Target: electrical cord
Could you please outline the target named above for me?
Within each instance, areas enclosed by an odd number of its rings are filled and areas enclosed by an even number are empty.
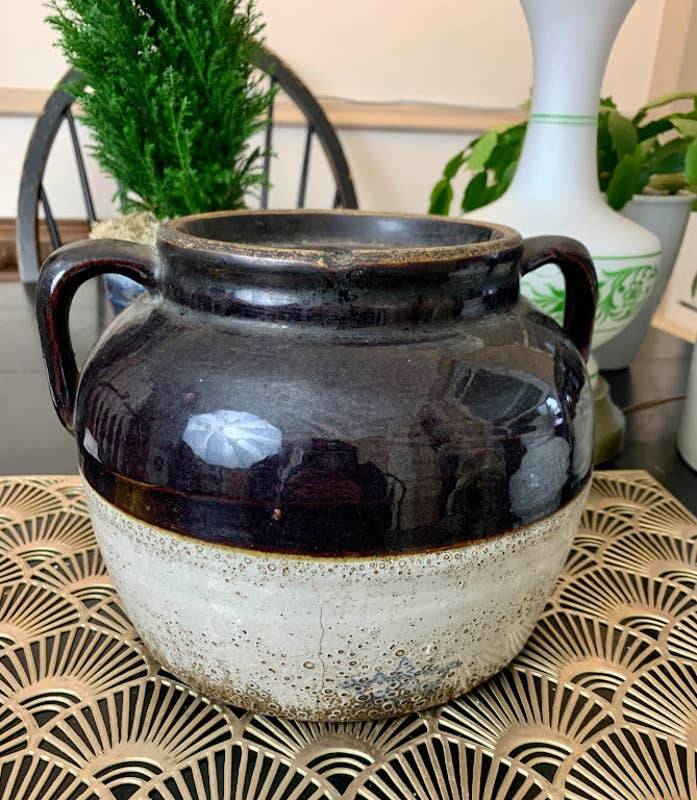
[[[622,408],[622,412],[626,415],[672,402],[674,402],[685,399],[686,395],[685,394],[673,396],[667,398],[645,401],[627,406]]]

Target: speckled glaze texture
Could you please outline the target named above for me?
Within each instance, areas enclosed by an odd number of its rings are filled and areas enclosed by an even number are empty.
[[[160,227],[157,251],[139,245],[102,241],[63,247],[45,264],[38,290],[38,320],[53,399],[64,426],[74,433],[100,544],[134,622],[158,657],[187,679],[246,707],[308,718],[368,717],[424,707],[473,686],[517,652],[561,566],[590,475],[593,403],[584,362],[592,335],[596,290],[592,261],[580,243],[555,236],[526,239],[506,227],[441,218],[340,212],[238,212],[189,217]],[[69,340],[68,315],[71,298],[84,279],[115,271],[149,288],[108,327],[78,375]],[[520,276],[552,261],[564,272],[568,296],[563,329],[519,296]]]
[[[466,692],[511,661],[528,638],[564,564],[587,493],[587,486],[573,501],[549,517],[503,535],[439,551],[371,559],[282,556],[201,542],[139,521],[109,504],[85,482],[86,494],[99,546],[130,618],[156,657],[176,674],[213,697],[258,712],[309,720],[377,719],[429,707]]]

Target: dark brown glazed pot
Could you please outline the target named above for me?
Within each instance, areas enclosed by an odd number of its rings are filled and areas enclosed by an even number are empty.
[[[43,267],[38,294],[39,325],[54,403],[64,425],[75,434],[93,521],[105,558],[136,627],[159,658],[197,686],[245,707],[307,718],[366,718],[427,706],[465,690],[508,661],[524,641],[563,563],[589,481],[592,443],[592,402],[584,363],[591,337],[597,291],[592,261],[580,243],[561,237],[522,238],[509,228],[451,219],[343,212],[221,212],[176,220],[160,227],[157,250],[113,240],[70,245],[55,252]],[[68,311],[76,288],[88,278],[111,272],[127,275],[150,289],[109,326],[78,376],[68,334]],[[552,261],[565,273],[568,299],[563,330],[519,296],[520,275]]]

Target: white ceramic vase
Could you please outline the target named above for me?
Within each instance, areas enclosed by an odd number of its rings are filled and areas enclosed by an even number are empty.
[[[695,198],[693,194],[686,193],[672,196],[654,195],[637,195],[621,210],[624,215],[656,234],[661,244],[662,252],[657,279],[648,298],[629,325],[610,341],[595,350],[595,354],[600,368],[613,370],[626,368],[631,364],[643,341],[650,325],[652,316],[665,290],[678,255]]]
[[[660,243],[655,235],[610,208],[599,190],[597,175],[597,117],[602,79],[613,42],[635,0],[521,0],[531,35],[534,58],[534,87],[529,123],[515,177],[507,192],[499,199],[469,215],[474,218],[508,224],[527,236],[542,234],[564,234],[584,242],[593,258],[600,283],[593,348],[608,342],[631,322],[650,292],[656,279],[661,252]],[[553,265],[538,270],[523,280],[523,293],[543,310],[560,320],[564,304],[564,283],[558,269]]]

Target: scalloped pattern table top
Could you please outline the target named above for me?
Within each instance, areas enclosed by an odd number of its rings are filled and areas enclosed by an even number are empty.
[[[331,800],[344,797],[359,800],[475,800],[652,800],[697,798],[697,519],[644,471],[598,471],[565,570],[536,629],[514,662],[482,686],[445,706],[393,720],[355,723],[307,723],[266,717],[212,702],[162,669],[147,652],[123,610],[94,539],[79,479],[73,476],[0,478],[0,799],[25,800]]]

